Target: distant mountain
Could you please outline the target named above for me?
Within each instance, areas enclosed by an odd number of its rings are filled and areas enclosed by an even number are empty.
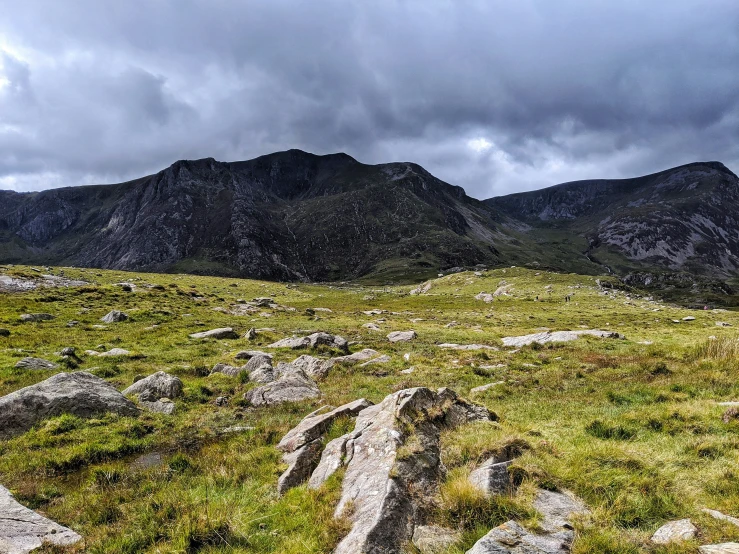
[[[33,193],[0,192],[0,261],[8,263],[44,263],[137,270],[184,272],[305,281],[364,279],[379,281],[412,281],[455,266],[496,265],[523,265],[592,274],[612,272],[642,282],[661,272],[682,273],[725,281],[739,276],[739,178],[718,162],[694,163],[636,179],[581,181],[479,202],[412,163],[365,165],[344,154],[319,156],[293,149],[241,162],[226,163],[213,160],[180,161],[154,175],[119,184],[66,188]],[[687,282],[683,276],[672,282]]]

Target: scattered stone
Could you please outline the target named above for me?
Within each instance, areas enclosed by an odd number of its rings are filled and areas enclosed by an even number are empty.
[[[715,519],[727,522],[739,527],[739,518],[729,516],[718,511],[706,508],[701,511],[709,515]]]
[[[211,374],[216,373],[221,373],[228,376],[233,377],[238,376],[241,372],[245,371],[245,367],[241,366],[233,366],[228,364],[222,363],[218,363],[211,369]]]
[[[505,384],[504,380],[495,382],[483,385],[470,389],[470,394],[477,394],[482,393],[492,388]]]
[[[659,544],[664,545],[673,542],[680,542],[690,540],[694,538],[697,532],[697,528],[692,523],[690,519],[683,519],[669,522],[660,527],[651,537],[651,541],[655,544]]]
[[[139,403],[140,406],[151,412],[162,413],[168,415],[172,415],[175,410],[175,406],[174,402],[170,399],[166,398],[162,398],[155,401],[146,401],[140,400]]]
[[[246,359],[248,360],[254,357],[259,356],[266,356],[272,359],[273,355],[271,354],[260,351],[252,350],[247,350],[245,351],[241,351],[236,354],[234,359]]]
[[[128,315],[121,311],[117,310],[113,310],[100,319],[107,324],[124,321],[128,319]]]
[[[413,296],[415,295],[424,294],[428,292],[432,288],[432,284],[429,282],[427,282],[411,290],[409,294]]]
[[[12,554],[26,554],[45,545],[66,546],[73,545],[83,538],[75,532],[48,519],[18,503],[8,489],[0,485],[0,540],[0,552]]]
[[[403,370],[400,371],[401,374],[410,374],[414,372],[415,368],[413,367]]]
[[[79,321],[73,320],[71,320],[67,322],[66,326],[67,328],[71,328],[76,326],[79,325]]]
[[[415,331],[410,330],[408,331],[394,331],[388,334],[387,338],[389,341],[394,343],[399,342],[407,342],[416,339],[417,335]]]
[[[272,357],[267,355],[253,356],[242,369],[246,371],[249,375],[249,380],[258,383],[265,384],[274,381],[276,376],[272,364]]]
[[[309,348],[314,349],[320,346],[325,346],[343,351],[348,353],[348,342],[343,338],[337,335],[333,335],[323,332],[319,332],[303,337],[298,337],[286,338],[268,345],[268,348],[285,348],[296,349]]]
[[[683,317],[682,320],[683,321],[689,322],[690,321],[694,321],[697,319],[693,316],[685,316],[687,317]]]
[[[334,554],[355,554],[361,552],[400,552],[402,544],[410,540],[418,517],[431,506],[444,470],[440,460],[440,433],[442,428],[451,428],[470,421],[489,420],[496,417],[483,407],[471,404],[459,398],[450,389],[440,389],[437,393],[423,387],[399,391],[386,397],[380,404],[366,408],[358,414],[354,431],[332,441],[328,444],[310,481],[310,486],[317,487],[342,464],[346,465],[341,497],[335,515],[348,517],[353,527],[335,549]],[[405,447],[402,456],[398,456],[400,447]]]
[[[252,340],[256,339],[257,335],[257,333],[256,329],[252,327],[247,332],[244,336],[244,338],[248,340]]]
[[[729,543],[725,543],[709,545],[700,546],[698,550],[700,554],[739,554],[739,543],[733,542]]]
[[[76,353],[76,349],[73,347],[65,347],[60,351],[60,355],[63,356],[73,357],[75,358],[77,357]]]
[[[718,321],[717,323],[716,321],[716,326],[721,327],[731,327],[732,325],[731,323],[725,322]]]
[[[11,334],[9,330],[4,328],[0,328],[0,337],[7,337]]]
[[[331,309],[327,308],[315,307],[317,308],[313,308],[313,312],[333,313]]]
[[[51,320],[55,319],[55,316],[47,313],[33,313],[31,314],[24,314],[20,316],[21,321],[26,322],[37,322],[42,321]]]
[[[238,334],[230,326],[225,328],[219,328],[197,333],[190,334],[189,337],[195,339],[211,338],[218,339],[234,339],[238,338]]]
[[[429,526],[423,525],[415,527],[413,534],[412,541],[415,547],[419,550],[421,554],[444,554],[453,546],[462,539],[461,532],[450,529],[437,526]]]
[[[481,292],[474,297],[474,299],[482,301],[486,303],[490,303],[494,300],[494,296],[493,295],[488,293]]]
[[[85,353],[91,356],[104,357],[127,356],[131,354],[131,352],[125,349],[121,348],[113,348],[104,352],[100,352],[93,350],[86,350]]]
[[[220,396],[216,398],[215,402],[216,406],[223,407],[221,406],[226,406],[228,403],[228,398],[223,396]]]
[[[178,377],[170,375],[163,371],[159,371],[135,382],[121,393],[125,395],[139,395],[140,399],[142,395],[152,396],[154,400],[158,400],[162,398],[175,398],[182,395],[184,384]]]
[[[469,478],[470,483],[476,488],[488,496],[503,494],[508,494],[514,491],[514,485],[508,473],[508,468],[512,462],[510,457],[493,456],[487,460],[479,467],[471,472]]]
[[[256,429],[255,427],[251,426],[230,426],[220,431],[220,434],[224,434],[237,433],[249,431]]]
[[[496,347],[487,345],[478,344],[474,344],[464,345],[452,343],[443,343],[438,345],[439,348],[448,349],[458,350],[462,351],[477,350],[500,350]]]
[[[373,323],[367,323],[362,326],[362,327],[367,329],[371,331],[381,331],[381,328],[377,325]]]
[[[267,406],[287,402],[295,402],[319,397],[321,393],[314,381],[300,369],[284,363],[285,367],[280,371],[279,376],[276,380],[248,391],[245,395],[247,402],[254,406]]]
[[[454,321],[451,321],[445,325],[445,328],[451,328],[455,327],[459,325],[458,322]]]
[[[19,369],[40,370],[51,370],[59,368],[58,364],[49,361],[44,359],[32,357],[27,357],[20,360],[15,364],[15,368]]]
[[[288,468],[280,477],[278,481],[278,494],[283,494],[288,490],[308,480],[319,461],[323,447],[321,438],[329,429],[331,425],[338,417],[347,416],[355,416],[361,411],[371,405],[369,401],[360,399],[325,413],[321,413],[328,407],[320,408],[307,416],[294,428],[285,435],[276,447],[283,452],[283,463],[288,464]]]
[[[506,337],[502,339],[504,346],[509,347],[520,347],[536,343],[543,344],[551,342],[564,342],[576,340],[583,336],[593,336],[601,338],[606,338],[623,339],[624,337],[617,332],[597,330],[560,331],[552,332],[548,331],[517,337]]]
[[[107,412],[111,412],[126,416],[134,416],[138,414],[136,406],[107,382],[87,372],[80,371],[72,373],[59,373],[39,383],[21,389],[0,398],[0,439],[7,439],[23,433],[44,419],[68,413],[85,418],[97,416]]]
[[[729,407],[724,413],[721,420],[725,423],[729,423],[732,419],[739,419],[739,407]]]
[[[391,357],[388,355],[382,355],[375,358],[365,362],[359,365],[360,368],[366,367],[371,365],[387,363],[391,361]]]

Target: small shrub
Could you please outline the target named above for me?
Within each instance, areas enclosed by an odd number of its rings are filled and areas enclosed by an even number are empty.
[[[585,427],[586,433],[597,438],[608,440],[629,440],[635,436],[635,431],[619,426],[611,426],[606,424],[599,420],[594,420]]]

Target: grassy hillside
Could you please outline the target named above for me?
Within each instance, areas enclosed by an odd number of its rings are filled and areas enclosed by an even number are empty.
[[[579,528],[573,553],[696,553],[698,544],[739,540],[739,528],[713,520],[699,511],[706,507],[739,516],[739,421],[722,423],[720,401],[739,400],[739,313],[687,310],[610,289],[607,295],[596,286],[596,277],[512,268],[452,275],[431,281],[426,294],[410,295],[411,287],[289,285],[248,280],[63,268],[65,276],[90,282],[87,286],[0,294],[0,327],[10,330],[10,337],[0,337],[0,396],[49,377],[53,372],[13,369],[20,357],[35,356],[57,361],[62,347],[73,346],[78,350],[124,347],[133,355],[114,359],[83,356],[79,368],[103,377],[122,390],[137,376],[164,370],[182,378],[186,388],[173,416],[145,413],[137,418],[109,416],[89,421],[67,416],[51,419],[20,437],[0,443],[0,483],[13,490],[18,500],[84,535],[84,543],[60,552],[157,552],[329,553],[348,527],[331,516],[340,491],[340,474],[317,492],[301,486],[278,498],[275,485],[282,468],[276,442],[303,417],[324,403],[336,405],[364,396],[376,403],[393,391],[416,386],[449,387],[498,413],[500,422],[470,425],[444,435],[442,459],[449,471],[438,500],[437,523],[464,529],[464,538],[451,553],[462,553],[491,528],[511,518],[535,524],[531,501],[535,486],[570,489],[584,499],[593,511],[592,524]],[[391,363],[363,368],[337,366],[320,384],[321,400],[257,409],[246,406],[241,397],[253,384],[208,371],[218,362],[231,362],[238,350],[261,348],[279,338],[321,330],[339,334],[353,342],[352,351],[367,347],[391,355]],[[487,500],[466,486],[466,475],[492,451],[515,440],[526,451],[511,467],[523,483],[516,495]],[[501,337],[534,333],[543,328],[561,330],[587,328],[619,331],[626,340],[589,338],[516,350],[502,348]],[[690,516],[700,530],[699,540],[679,546],[651,546],[647,539],[667,520]],[[187,334],[228,325],[243,335],[251,327],[262,329],[255,340],[192,340]],[[264,295],[290,310],[265,308],[259,315],[235,316],[219,310]],[[479,343],[501,347],[498,351],[457,351],[438,348],[438,343]],[[419,338],[411,343],[391,344],[384,337],[389,331],[415,329]],[[101,326],[100,318],[113,308],[128,312],[130,320]],[[21,324],[19,314],[48,311],[56,320]],[[487,304],[473,297],[505,285],[510,292]],[[0,275],[38,276],[29,267],[0,268]],[[499,380],[506,383],[470,397],[471,388]],[[276,361],[291,361],[301,352],[276,351]],[[350,422],[338,422],[329,437],[343,433]],[[231,425],[251,428],[237,433],[222,433]],[[361,313],[372,308],[389,312],[371,316]],[[214,404],[221,395],[230,398],[226,407]],[[381,333],[361,327],[376,321]],[[306,308],[330,308],[308,316]],[[135,287],[128,293],[119,283],[127,281]]]

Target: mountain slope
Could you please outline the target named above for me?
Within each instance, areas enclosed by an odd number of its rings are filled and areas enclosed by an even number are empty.
[[[495,211],[465,195],[463,189],[443,183],[415,164],[398,163],[373,166],[362,164],[344,154],[316,156],[293,149],[243,162],[224,163],[209,159],[178,162],[155,175],[118,185],[68,188],[29,194],[3,193],[0,211],[0,257],[8,262],[52,263],[111,268],[225,274],[289,280],[329,280],[355,278],[371,273],[391,276],[422,277],[437,272],[439,267],[501,262],[493,243],[496,232]]]
[[[552,233],[564,233],[586,239],[587,245],[579,254],[619,274],[638,269],[666,269],[724,278],[736,276],[739,271],[739,178],[718,161],[690,164],[643,177],[618,180],[596,180],[567,183],[541,190],[495,198],[485,201],[487,205],[525,223],[525,235],[535,242]]]

